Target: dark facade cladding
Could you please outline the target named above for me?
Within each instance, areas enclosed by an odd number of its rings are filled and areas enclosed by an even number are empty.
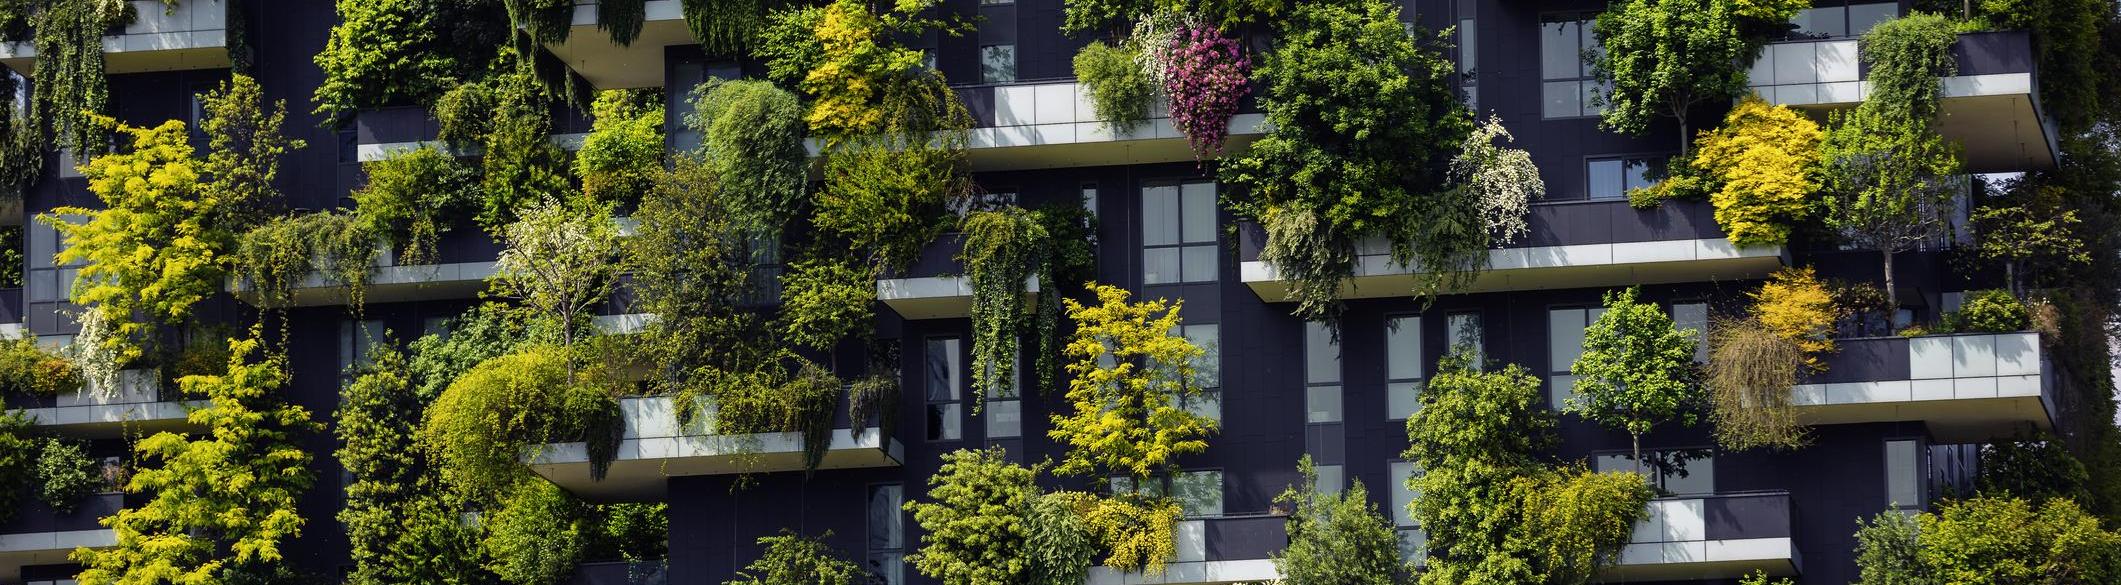
[[[1098,217],[1096,278],[1145,296],[1182,300],[1187,335],[1213,347],[1222,432],[1182,467],[1212,493],[1194,496],[1199,551],[1185,562],[1230,570],[1266,558],[1287,540],[1271,500],[1298,478],[1295,462],[1307,453],[1343,481],[1361,481],[1387,513],[1401,518],[1409,398],[1448,346],[1471,341],[1487,358],[1524,366],[1545,380],[1550,398],[1602,293],[1640,283],[1645,297],[1699,328],[1710,313],[1733,307],[1773,267],[1811,264],[1825,277],[1875,280],[1877,254],[1801,243],[1751,256],[1730,252],[1706,202],[1677,201],[1642,212],[1617,194],[1648,180],[1638,169],[1678,152],[1676,123],[1661,120],[1638,138],[1602,131],[1595,112],[1568,98],[1588,74],[1557,70],[1549,57],[1590,34],[1573,24],[1605,6],[1593,0],[1406,0],[1408,18],[1433,31],[1454,26],[1469,102],[1500,117],[1539,168],[1549,194],[1531,207],[1528,234],[1507,248],[1526,264],[1497,267],[1477,292],[1445,295],[1427,304],[1373,285],[1382,297],[1350,299],[1340,340],[1331,348],[1271,293],[1272,279],[1255,275],[1263,234],[1219,207],[1211,168],[1184,158],[1138,158],[1155,145],[974,145],[975,179],[987,192],[1013,193],[1022,205],[1085,202]],[[761,553],[755,539],[788,529],[819,535],[854,558],[887,563],[918,548],[922,532],[907,513],[875,514],[884,503],[921,499],[942,453],[999,445],[1026,463],[1062,455],[1044,435],[1061,406],[1058,389],[1022,392],[1019,425],[996,419],[996,402],[971,415],[971,324],[963,316],[913,319],[879,305],[876,336],[902,341],[897,464],[882,467],[661,477],[670,524],[668,567],[587,564],[576,576],[581,583],[721,583]],[[1663,425],[1644,439],[1645,450],[1707,452],[1684,477],[1661,478],[1676,515],[1640,530],[1622,579],[1727,583],[1751,567],[1783,568],[1808,585],[1852,581],[1855,520],[1895,507],[1918,508],[1966,478],[1970,438],[1910,408],[1877,415],[1859,410],[1816,428],[1813,445],[1797,451],[1716,452],[1708,426]],[[364,111],[343,127],[328,127],[309,109],[323,75],[312,61],[337,18],[328,0],[240,2],[255,70],[269,98],[289,105],[285,131],[309,144],[284,159],[280,186],[291,208],[317,210],[348,205],[367,151],[433,139],[438,127],[420,107]],[[1072,81],[1071,57],[1086,42],[1059,33],[1063,0],[948,0],[947,9],[984,16],[976,31],[961,38],[921,39],[963,99],[984,131],[1025,124],[1011,92]],[[407,295],[369,304],[359,324],[329,302],[292,310],[291,397],[322,420],[335,409],[354,327],[391,330],[404,338],[477,303],[475,295]],[[319,482],[301,503],[308,524],[288,556],[301,569],[337,575],[348,562],[346,537],[335,518],[343,500],[335,440],[327,432],[306,438]],[[230,75],[219,68],[111,75],[111,112],[124,122],[195,121],[194,97]],[[1924,380],[1920,340],[1845,338],[1828,374],[1804,382],[1828,394]],[[63,338],[75,332],[62,291],[66,268],[30,261],[27,290],[0,290],[0,317],[42,337]],[[1958,292],[1991,287],[1993,278],[1947,267],[1945,251],[1935,248],[1901,256],[1897,278],[1917,319],[1955,305]],[[686,89],[707,77],[762,73],[760,64],[707,61],[695,45],[660,48],[675,148]],[[1964,74],[2031,75],[2032,55],[2022,33],[1969,34],[1954,51]],[[1563,416],[1558,457],[1597,463],[1628,451],[1628,436]],[[52,163],[24,203],[24,218],[69,205],[96,206],[83,180]],[[68,516],[26,509],[0,535],[93,530],[93,519],[123,503],[109,495]],[[1851,25],[1818,28],[1823,41],[1846,40],[1867,15],[1905,13],[1904,5],[1819,0],[1817,16]],[[465,228],[438,245],[442,264],[490,262],[501,248],[489,236]],[[959,275],[956,238],[944,238],[902,279]],[[62,555],[26,562],[0,584],[71,578]],[[240,323],[256,318],[252,307],[225,295],[201,310],[202,319]],[[588,130],[579,113],[555,112],[556,135]],[[30,220],[25,250],[48,257],[52,244]],[[2011,383],[2001,370],[1928,378]],[[1938,340],[1936,347],[1999,347],[2009,339]],[[981,79],[987,58],[1008,59],[1008,79]],[[2036,411],[2051,392],[2044,362],[2036,365]],[[1702,108],[1690,127],[1711,127],[1723,108]],[[630,314],[624,294],[600,312]],[[124,445],[106,437],[94,449],[116,455]],[[902,583],[932,583],[909,568],[900,569]],[[842,351],[842,366],[861,363],[859,351]],[[2043,411],[2016,426],[2050,425]]]

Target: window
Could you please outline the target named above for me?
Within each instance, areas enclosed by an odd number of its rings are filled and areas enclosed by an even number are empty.
[[[354,368],[365,366],[369,363],[372,349],[376,343],[385,342],[385,325],[381,320],[341,321],[338,363],[342,384],[352,379]]]
[[[961,402],[963,369],[959,338],[938,338],[926,340],[925,379],[927,406],[927,441],[954,441],[962,438],[963,406]]]
[[[1392,509],[1387,512],[1394,520],[1402,558],[1419,563],[1425,558],[1426,536],[1412,512],[1411,507],[1420,494],[1407,484],[1421,472],[1413,462],[1403,461],[1391,461],[1388,466],[1388,481],[1392,483]]]
[[[1193,364],[1195,371],[1195,384],[1200,390],[1199,395],[1186,400],[1184,406],[1195,414],[1219,421],[1221,417],[1219,324],[1183,324],[1174,332],[1202,350],[1202,354]]]
[[[694,59],[680,61],[672,65],[666,97],[667,102],[665,127],[669,129],[669,139],[672,149],[679,151],[693,151],[701,146],[703,137],[684,122],[696,111],[691,90],[708,79],[734,80],[742,77],[741,68],[733,61],[706,62]]]
[[[744,303],[751,306],[770,305],[778,302],[781,296],[780,277],[783,269],[780,233],[760,232],[748,237],[749,254],[752,262]]]
[[[1646,461],[1640,466],[1635,466],[1631,453],[1602,454],[1595,457],[1595,469],[1600,472],[1634,472],[1642,474],[1662,495],[1705,495],[1714,493],[1714,453],[1707,449],[1643,450]]]
[[[1858,3],[1831,0],[1819,3],[1826,5],[1805,9],[1789,21],[1796,28],[1788,34],[1791,38],[1808,39],[1851,38],[1859,37],[1881,22],[1896,17],[1898,12],[1897,2],[1870,2]]]
[[[1223,516],[1223,472],[1218,470],[1181,471],[1168,480],[1169,489],[1167,493],[1164,481],[1151,480],[1138,488],[1130,477],[1114,477],[1110,481],[1114,493],[1140,493],[1152,496],[1169,496],[1178,502],[1186,518],[1208,518]]]
[[[1665,159],[1661,157],[1640,157],[1636,158],[1617,158],[1595,159],[1587,161],[1586,181],[1587,197],[1593,200],[1624,199],[1629,191],[1651,187],[1661,182]]]
[[[1919,441],[1910,439],[1898,439],[1885,441],[1885,467],[1888,504],[1891,510],[1919,510],[1923,505],[1921,485],[1923,477],[1921,465],[1921,445]]]
[[[1340,354],[1338,345],[1332,338],[1332,333],[1325,324],[1305,322],[1306,383],[1306,423],[1342,423],[1344,415],[1340,365]]]
[[[981,60],[980,78],[982,83],[1003,83],[1016,81],[1017,75],[1016,48],[1014,44],[986,45],[980,48]]]
[[[1456,6],[1458,17],[1455,32],[1457,36],[1457,63],[1463,95],[1468,107],[1478,111],[1477,70],[1477,28],[1476,24],[1477,4],[1474,0],[1458,0]]]
[[[27,264],[28,270],[27,284],[30,302],[64,302],[70,298],[72,288],[80,269],[86,265],[85,260],[66,264],[54,264],[55,255],[68,248],[64,239],[53,226],[42,221],[28,221],[26,225],[29,239]],[[79,215],[62,215],[59,219],[72,223],[84,223],[88,217]]]
[[[1422,408],[1419,397],[1423,383],[1423,371],[1421,333],[1421,316],[1403,316],[1387,319],[1385,331],[1387,359],[1388,420],[1404,420]]]
[[[1551,407],[1557,411],[1566,407],[1568,398],[1573,397],[1573,387],[1576,377],[1570,374],[1574,363],[1581,354],[1585,335],[1585,329],[1606,311],[1603,307],[1553,309],[1549,310],[1549,374],[1548,378]]]
[[[867,561],[869,570],[880,578],[885,585],[899,585],[904,583],[903,568],[904,546],[902,520],[903,492],[900,484],[870,485],[867,504]]]
[[[1447,317],[1447,344],[1451,352],[1466,351],[1471,357],[1470,367],[1476,370],[1481,369],[1485,360],[1484,347],[1484,337],[1481,318],[1479,312],[1463,312],[1451,314]]]
[[[1546,16],[1542,21],[1540,39],[1543,105],[1543,118],[1562,118],[1600,115],[1602,109],[1598,104],[1598,84],[1592,77],[1592,67],[1587,56],[1596,54],[1601,50],[1590,26],[1596,16],[1591,15]]]
[[[1330,495],[1338,495],[1344,490],[1346,483],[1344,466],[1335,464],[1333,465],[1315,465],[1314,470],[1316,474],[1316,491],[1321,494]]]
[[[1143,211],[1143,285],[1216,282],[1218,269],[1216,238],[1216,185],[1211,182],[1190,182],[1145,187],[1142,191]]]
[[[1708,333],[1709,329],[1707,304],[1700,302],[1689,302],[1685,303],[1675,303],[1670,307],[1675,328],[1682,331],[1690,329],[1694,330],[1696,343],[1695,362],[1706,363],[1709,349],[1708,342]]]
[[[1015,369],[1007,387],[996,392],[987,398],[984,414],[986,434],[988,439],[1005,438],[1016,438],[1022,436],[1022,423],[1021,384],[1025,374],[1021,354],[1018,354]]]

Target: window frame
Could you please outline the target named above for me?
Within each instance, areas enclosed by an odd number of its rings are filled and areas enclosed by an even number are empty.
[[[1386,381],[1387,400],[1386,421],[1405,421],[1421,409],[1421,395],[1433,361],[1426,358],[1425,349],[1425,316],[1419,312],[1386,314],[1383,323],[1385,360],[1384,377]],[[1394,333],[1396,329],[1411,329],[1403,339],[1410,339],[1414,345],[1412,349],[1413,363],[1409,365],[1414,377],[1394,377],[1392,370]],[[1396,408],[1392,404],[1397,395],[1396,390],[1411,389],[1409,408]],[[1411,323],[1398,323],[1410,319]]]
[[[906,543],[904,505],[906,501],[905,484],[901,482],[877,482],[865,484],[864,493],[864,564],[886,585],[903,585],[905,581],[904,575]],[[893,511],[896,531],[892,539],[897,541],[897,548],[875,548],[873,540],[877,537],[877,527],[872,523],[876,519],[871,513],[876,491],[881,488],[894,488],[898,490],[897,505]],[[886,566],[877,559],[881,557],[895,557],[895,561]]]
[[[965,440],[965,425],[969,372],[965,357],[966,348],[961,335],[931,335],[923,338],[922,369],[921,367],[924,429],[922,436],[927,443],[955,442]],[[929,364],[936,341],[955,347],[948,352],[951,370],[950,375],[953,397],[949,400],[938,400],[933,397],[931,385]],[[949,429],[949,422],[941,418],[956,418],[956,436],[939,436],[938,431]],[[935,409],[939,406],[954,407],[954,415],[938,415]],[[942,430],[935,427],[939,422],[944,425]]]
[[[1222,210],[1218,201],[1221,191],[1218,181],[1204,178],[1145,181],[1136,189],[1140,199],[1141,227],[1138,253],[1141,260],[1140,278],[1144,287],[1219,283],[1221,279],[1220,223]],[[1203,184],[1209,187],[1206,234],[1206,240],[1187,240],[1187,223],[1186,186]],[[1153,226],[1149,220],[1150,190],[1164,187],[1172,188],[1173,198],[1171,225]],[[1166,250],[1175,251],[1174,267],[1177,273],[1165,279],[1151,282],[1148,256],[1153,252]],[[1187,252],[1205,250],[1208,254],[1205,279],[1188,279]],[[1149,236],[1151,229],[1170,229],[1171,242],[1152,244]]]
[[[1537,21],[1538,27],[1540,64],[1539,70],[1541,118],[1547,120],[1581,119],[1602,117],[1603,106],[1594,106],[1594,96],[1602,93],[1589,60],[1584,53],[1604,50],[1597,42],[1593,29],[1598,13],[1583,11],[1555,11],[1540,14]],[[1577,36],[1574,49],[1579,67],[1575,76],[1549,76],[1546,67],[1547,45],[1550,33],[1547,29],[1550,24],[1574,24]],[[1568,83],[1575,87],[1576,113],[1559,115],[1549,112],[1550,105],[1547,99],[1548,86]]]
[[[1667,166],[1676,153],[1666,152],[1639,152],[1633,153],[1589,155],[1583,157],[1581,168],[1583,179],[1582,201],[1628,201],[1628,193],[1636,189],[1655,187],[1666,180]],[[1596,191],[1594,165],[1610,162],[1620,162],[1620,188],[1616,195],[1600,196]],[[1634,176],[1627,171],[1632,163],[1640,163],[1643,170],[1640,176],[1643,184],[1631,185]]]

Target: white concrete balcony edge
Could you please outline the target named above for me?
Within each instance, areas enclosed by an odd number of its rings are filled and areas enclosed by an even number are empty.
[[[2043,357],[2037,332],[1927,336],[1908,339],[1910,379],[1798,385],[1792,389],[1791,402],[1806,424],[1837,424],[1914,420],[1927,422],[1938,441],[1965,442],[2007,437],[2028,425],[2043,430],[2052,428],[2052,417],[2044,398],[2046,391]]]
[[[154,370],[135,369],[119,371],[118,389],[105,389],[93,381],[85,388],[77,392],[64,393],[56,397],[55,406],[22,409],[23,413],[33,420],[36,426],[71,436],[90,438],[112,438],[127,432],[146,433],[185,428],[189,423],[190,401],[167,401],[160,398],[160,377]]]
[[[77,548],[103,548],[116,546],[115,532],[110,529],[85,530],[0,534],[0,555],[60,552],[62,557]]]
[[[656,501],[663,497],[668,477],[802,471],[804,446],[800,433],[785,432],[738,435],[717,435],[706,432],[707,423],[715,414],[711,404],[703,401],[701,413],[688,425],[680,426],[676,420],[677,404],[672,396],[623,398],[619,403],[626,430],[603,480],[590,478],[591,462],[585,442],[547,444],[532,450],[523,457],[532,471],[576,495],[594,501]],[[904,447],[896,439],[885,441],[878,429],[872,428],[858,435],[848,428],[832,430],[831,441],[819,469],[894,467],[904,462]]]
[[[665,46],[696,44],[684,18],[682,2],[678,0],[648,0],[643,3],[644,16],[639,36],[629,44],[622,46],[612,42],[608,34],[599,29],[598,6],[596,0],[575,0],[569,36],[565,42],[546,45],[546,50],[600,89],[661,87],[664,83]]]
[[[1489,251],[1489,265],[1471,285],[1453,292],[1468,293],[1667,283],[1763,277],[1784,264],[1782,246],[1738,247],[1721,238],[1708,239],[1678,240],[1497,249]],[[1410,295],[1411,277],[1422,271],[1392,262],[1388,255],[1359,256],[1354,276],[1343,287],[1342,298],[1384,298]],[[1288,285],[1270,263],[1255,260],[1240,263],[1240,278],[1267,302],[1287,302]]]
[[[893,279],[882,279],[877,282],[877,298],[905,318],[910,320],[956,318],[968,317],[973,293],[969,278],[962,276],[936,276]],[[1041,284],[1035,275],[1025,281],[1024,290],[1027,295],[1039,294]]]
[[[1280,579],[1281,575],[1271,559],[1248,559],[1246,560],[1171,562],[1160,575],[1124,572],[1104,566],[1091,567],[1085,579],[1085,585],[1202,585],[1274,581]]]
[[[401,154],[423,148],[433,148],[456,157],[469,157],[478,156],[483,153],[483,147],[473,146],[461,148],[453,147],[444,141],[438,139],[419,141],[357,145],[357,160],[362,163],[375,162],[388,159]],[[550,141],[563,149],[571,152],[579,150],[588,135],[587,133],[554,134]]]
[[[1761,570],[1772,576],[1796,575],[1801,565],[1798,552],[1790,537],[1727,539],[1708,539],[1706,500],[1701,497],[1652,500],[1647,507],[1647,516],[1635,524],[1630,543],[1624,547],[1616,565],[1601,572],[1597,580],[1606,582],[1717,578],[1735,578]]]
[[[107,74],[227,68],[231,63],[227,53],[227,0],[184,0],[172,9],[166,9],[160,0],[130,0],[137,14],[137,21],[125,27],[123,34],[105,36],[102,40]],[[28,75],[33,75],[37,53],[32,42],[0,43],[0,63]]]

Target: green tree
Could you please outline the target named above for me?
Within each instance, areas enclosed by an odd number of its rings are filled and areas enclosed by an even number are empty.
[[[375,340],[366,361],[355,367],[353,380],[343,390],[334,431],[342,444],[335,457],[354,480],[345,487],[345,505],[336,518],[345,527],[353,568],[346,582],[358,585],[382,585],[400,583],[443,583],[463,585],[489,582],[493,578],[482,571],[475,530],[461,522],[459,511],[448,503],[445,490],[429,458],[416,442],[424,402],[416,392],[405,355],[386,340]]]
[[[1409,582],[1410,568],[1400,557],[1398,536],[1390,519],[1380,512],[1358,479],[1348,489],[1326,494],[1318,484],[1314,465],[1307,454],[1297,464],[1304,483],[1286,488],[1274,501],[1294,508],[1286,526],[1289,542],[1288,546],[1272,556],[1283,582],[1292,585],[1395,585]]]
[[[71,514],[80,502],[106,485],[102,473],[103,467],[99,460],[89,457],[85,444],[75,441],[57,438],[48,438],[42,441],[42,448],[36,463],[37,492],[39,499],[56,512],[62,514]]]
[[[580,558],[586,536],[585,509],[573,496],[548,481],[523,473],[505,494],[496,509],[485,520],[485,532],[480,542],[488,560],[485,568],[511,585],[542,585],[560,582],[573,570]]]
[[[1975,253],[1981,260],[2001,264],[2005,270],[2005,282],[2012,294],[2021,295],[2025,292],[2023,276],[2030,265],[2061,272],[2091,262],[2084,239],[2075,232],[2083,227],[2077,210],[2069,208],[2065,203],[2066,189],[2060,186],[2019,179],[2008,183],[1997,196],[1981,203],[1970,215],[1976,241]]]
[[[943,465],[929,480],[931,502],[908,502],[906,506],[924,531],[921,550],[906,559],[917,571],[946,585],[1004,585],[1024,582],[1033,570],[1028,540],[1032,527],[1026,517],[1041,494],[1034,481],[1039,470],[1011,463],[999,447],[986,450],[958,450],[942,455]]]
[[[1072,375],[1063,412],[1053,415],[1049,438],[1068,449],[1056,473],[1095,476],[1123,476],[1135,479],[1137,486],[1152,475],[1169,470],[1177,457],[1206,450],[1206,438],[1218,429],[1215,421],[1185,409],[1183,402],[1201,397],[1193,363],[1205,353],[1177,333],[1182,302],[1168,305],[1162,300],[1128,303],[1125,289],[1092,283],[1086,286],[1097,296],[1098,305],[1085,305],[1072,299],[1063,300],[1077,329],[1065,352],[1072,360],[1065,368]]]
[[[238,245],[236,238],[258,219],[260,206],[278,197],[271,183],[277,175],[279,157],[305,143],[280,136],[285,107],[264,105],[261,88],[247,76],[237,75],[204,98],[204,125],[213,151],[203,160],[196,157],[184,124],[173,120],[149,129],[118,125],[116,130],[130,138],[129,149],[90,160],[82,171],[104,208],[59,207],[41,219],[53,225],[70,243],[54,258],[59,264],[84,263],[68,300],[96,314],[97,328],[85,325],[81,343],[99,346],[87,356],[109,356],[83,365],[88,375],[108,384],[120,365],[143,356],[158,326],[188,323],[194,304],[222,291]],[[70,216],[86,217],[81,223],[62,219]],[[116,124],[110,118],[99,118],[106,125]]]
[[[1389,241],[1394,262],[1422,268],[1417,293],[1426,295],[1467,282],[1485,264],[1490,243],[1486,223],[1470,191],[1451,187],[1450,163],[1474,128],[1470,113],[1458,99],[1458,78],[1450,61],[1424,43],[1443,41],[1426,33],[1409,36],[1393,3],[1368,0],[1356,2],[1301,2],[1292,7],[1274,49],[1266,53],[1253,77],[1263,86],[1261,103],[1270,129],[1246,153],[1224,163],[1219,177],[1247,194],[1229,202],[1236,213],[1259,220],[1269,233],[1261,258],[1274,266],[1281,280],[1291,281],[1297,316],[1307,320],[1332,322],[1341,308],[1338,292],[1353,271],[1355,242],[1378,236]]]
[[[1929,585],[1939,582],[1919,563],[1917,539],[1918,523],[1915,518],[1897,511],[1884,511],[1866,522],[1862,518],[1857,519],[1858,530],[1855,535],[1858,544],[1856,561],[1859,571],[1858,585]]]
[[[2087,486],[2090,481],[2084,464],[2071,455],[2059,439],[2042,434],[2005,441],[1999,441],[1981,446],[1979,473],[1976,478],[1976,492],[1983,496],[2021,498],[2037,505],[2053,499],[2068,499],[2074,501],[2088,501],[2093,497]]]
[[[1946,233],[1954,196],[1963,192],[1957,145],[1946,141],[1935,130],[1941,107],[1941,77],[1951,76],[1957,67],[1949,49],[1957,37],[1950,23],[1935,15],[1915,14],[1882,23],[1864,36],[1862,58],[1869,67],[1869,96],[1849,114],[1837,116],[1822,146],[1821,178],[1825,223],[1851,244],[1881,253],[1887,300],[1898,303],[1893,256]]]
[[[758,542],[766,548],[764,554],[746,566],[735,579],[725,581],[725,585],[857,585],[866,581],[869,575],[857,563],[845,559],[821,539],[830,537],[830,531],[815,539],[784,531],[781,535],[760,538]]]
[[[427,410],[420,432],[420,445],[432,454],[446,484],[466,502],[485,502],[505,498],[528,471],[518,461],[525,451],[547,443],[588,440],[593,458],[601,455],[606,462],[615,443],[602,433],[617,428],[617,401],[597,389],[576,384],[567,370],[567,351],[553,346],[536,346],[483,362],[454,380]]]
[[[637,201],[651,186],[663,167],[664,139],[662,128],[665,111],[653,95],[638,91],[608,90],[599,94],[592,106],[593,126],[575,157],[576,175],[580,177],[584,194],[597,201],[623,204]]]
[[[695,110],[685,122],[703,138],[698,155],[711,171],[740,229],[778,233],[799,211],[805,202],[809,177],[809,154],[803,140],[806,128],[801,100],[794,94],[765,81],[743,80],[704,84],[692,90]]]
[[[1976,498],[1942,503],[1937,511],[1918,516],[1917,561],[1942,583],[2111,583],[2121,578],[2121,535],[2102,529],[2097,519],[2083,512],[2072,500],[2054,498],[2037,507],[2021,499]]]
[[[618,226],[607,203],[577,199],[564,202],[547,200],[525,211],[520,220],[508,226],[502,238],[508,247],[500,253],[489,285],[501,295],[518,299],[558,322],[562,346],[572,347],[593,306],[607,298],[618,277],[621,246]]]
[[[92,585],[151,583],[221,583],[275,572],[283,560],[282,544],[299,537],[306,522],[296,505],[314,481],[310,455],[298,446],[302,435],[322,430],[304,408],[286,402],[280,391],[287,380],[285,356],[260,354],[258,339],[230,340],[230,357],[224,374],[189,376],[179,381],[183,392],[205,405],[189,412],[188,421],[207,430],[192,437],[164,431],[134,445],[141,463],[125,489],[149,499],[101,521],[115,533],[115,548],[74,550],[70,558],[84,567],[77,581]]]
[[[325,48],[312,58],[325,76],[313,95],[317,114],[332,118],[344,117],[362,109],[427,102],[485,67],[510,32],[498,2],[460,2],[448,0],[337,0],[338,20],[330,32]]]
[[[1707,397],[1697,382],[1693,362],[1698,331],[1677,329],[1669,316],[1654,303],[1638,301],[1635,287],[1605,294],[1605,309],[1598,319],[1586,328],[1582,353],[1569,369],[1575,377],[1574,395],[1567,400],[1567,409],[1590,421],[1631,435],[1632,456],[1639,471],[1641,466],[1640,438],[1658,425],[1672,420],[1691,427]]]
[[[1029,566],[1024,583],[1028,585],[1076,585],[1084,582],[1099,545],[1096,533],[1080,509],[1083,494],[1075,492],[1055,492],[1043,494],[1031,504],[1025,518],[1027,525],[1026,550]]]
[[[1691,138],[1687,115],[1698,106],[1729,101],[1747,91],[1747,64],[1756,57],[1768,26],[1780,26],[1811,5],[1808,0],[1627,0],[1611,4],[1596,20],[1592,31],[1603,48],[1587,56],[1598,81],[1605,87],[1597,99],[1604,107],[1601,126],[1624,134],[1641,135],[1657,116],[1676,119],[1683,158]]]

